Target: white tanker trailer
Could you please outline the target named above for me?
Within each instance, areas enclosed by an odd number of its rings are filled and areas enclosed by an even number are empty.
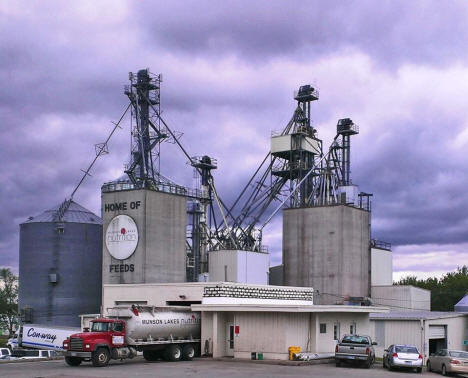
[[[82,361],[91,361],[94,366],[106,366],[111,359],[123,359],[136,357],[137,351],[142,351],[145,359],[151,362],[160,358],[171,361],[190,360],[200,352],[200,314],[193,312],[189,308],[181,306],[161,307],[132,305],[131,307],[121,306],[107,309],[107,317],[92,319],[90,331],[72,335],[63,342],[66,363],[71,366],[80,365]]]

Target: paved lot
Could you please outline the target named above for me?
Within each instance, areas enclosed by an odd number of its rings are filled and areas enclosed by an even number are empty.
[[[420,374],[409,372],[389,372],[378,365],[370,369],[351,367],[342,367],[338,368],[331,364],[324,365],[286,366],[266,364],[245,361],[218,361],[199,359],[194,361],[173,363],[165,362],[153,362],[149,363],[140,358],[124,362],[118,362],[112,361],[108,367],[102,368],[94,368],[88,362],[78,367],[68,367],[63,360],[36,362],[29,362],[0,364],[0,377],[29,378],[62,378],[95,377],[115,378],[120,377],[201,377],[207,378],[222,377],[333,377],[339,378],[344,377],[348,378],[355,377],[391,377],[395,378],[402,377],[436,377],[441,375],[424,371]]]

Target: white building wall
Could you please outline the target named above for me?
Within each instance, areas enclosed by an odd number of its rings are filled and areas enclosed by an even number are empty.
[[[138,303],[159,306],[166,305],[168,301],[175,301],[200,302],[203,296],[204,287],[208,285],[205,283],[185,283],[173,284],[175,283],[161,284],[135,284],[113,285],[103,285],[103,309],[105,313],[106,308],[113,307],[117,304],[129,304]]]
[[[213,354],[213,312],[202,312],[201,315],[201,355],[208,354]]]
[[[393,281],[392,280],[393,269],[392,260],[392,253],[391,251],[378,248],[371,248],[371,286],[392,285]]]
[[[237,282],[237,274],[238,270],[237,265],[237,251],[227,250],[221,250],[219,251],[213,251],[209,252],[209,281],[212,282]]]
[[[371,296],[373,304],[386,306],[395,311],[411,311],[415,310],[426,311],[430,311],[431,294],[429,290],[427,290],[411,286],[401,285],[394,285],[390,286],[371,286]]]
[[[375,348],[377,357],[382,357],[385,348],[393,344],[406,344],[415,345],[424,357],[424,364],[429,355],[429,327],[433,325],[442,325],[446,326],[447,332],[447,347],[452,349],[468,351],[468,346],[462,344],[467,339],[468,325],[468,317],[451,317],[453,318],[409,320],[370,320],[372,335],[373,339],[379,343]],[[384,326],[384,338],[382,339],[377,336],[380,333],[378,328]]]
[[[417,309],[430,311],[431,307],[431,294],[430,290],[426,290],[418,287],[410,286],[410,292],[412,308]]]
[[[425,349],[428,358],[429,354],[429,327],[432,325],[445,325],[447,334],[447,348],[452,349],[468,351],[468,345],[464,345],[464,340],[468,340],[468,316],[463,316],[461,317],[445,318],[443,319],[427,320],[425,326]]]
[[[262,352],[265,359],[288,359],[288,346],[300,346],[302,350],[306,350],[308,335],[308,323],[309,315],[305,313],[274,313],[270,312],[266,313],[241,313],[239,312],[235,314],[235,324],[239,326],[239,335],[235,337],[234,350],[236,358],[250,358],[252,352]]]
[[[243,283],[266,285],[268,284],[269,262],[269,254],[249,251],[232,250],[209,251],[209,278],[210,282],[217,282],[221,281]]]
[[[237,282],[242,283],[268,285],[269,263],[269,254],[265,253],[260,253],[248,251],[237,251]]]
[[[422,352],[423,339],[420,321],[418,320],[370,320],[370,331],[372,339],[378,343],[375,347],[376,357],[383,357],[384,349],[393,344],[406,344],[415,345]],[[379,333],[378,327],[383,327],[383,338],[378,337]]]
[[[338,339],[340,339],[346,334],[350,334],[350,327],[352,324],[355,328],[355,334],[370,335],[370,329],[369,316],[368,314],[348,313],[315,313],[316,321],[316,332],[315,353],[333,353],[337,342],[334,338],[334,325],[337,324],[338,328]],[[320,324],[324,324],[326,324],[326,333],[320,333]]]
[[[339,323],[342,331],[342,336],[349,331],[351,323],[356,327],[357,333],[370,334],[368,313],[297,313],[253,312],[235,312],[234,317],[234,324],[239,326],[240,334],[235,336],[234,351],[234,358],[250,358],[252,352],[262,352],[265,359],[287,359],[289,346],[299,346],[303,352],[324,353],[333,353],[336,345],[333,332],[335,323]],[[326,323],[326,333],[320,334],[320,323]]]

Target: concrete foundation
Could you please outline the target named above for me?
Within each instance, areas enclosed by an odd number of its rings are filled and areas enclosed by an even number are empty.
[[[331,304],[342,303],[345,296],[362,297],[368,297],[370,293],[370,213],[364,210],[344,205],[336,205],[310,208],[286,209],[283,213],[283,247],[284,285],[291,286],[313,287],[315,291],[315,304]]]
[[[103,284],[165,283],[184,282],[186,274],[186,254],[185,250],[186,216],[186,198],[178,195],[143,189],[141,190],[127,190],[102,193],[103,235],[103,257],[102,274]],[[122,260],[117,259],[110,254],[105,238],[113,237],[107,231],[110,223],[117,215],[126,215],[132,218],[137,228],[137,247],[129,257]],[[128,235],[130,231],[125,234],[125,229],[122,235]]]

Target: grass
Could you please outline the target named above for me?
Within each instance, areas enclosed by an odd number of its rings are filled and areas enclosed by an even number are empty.
[[[8,340],[8,336],[2,336],[4,335],[0,336],[0,347],[6,347],[6,344]]]

